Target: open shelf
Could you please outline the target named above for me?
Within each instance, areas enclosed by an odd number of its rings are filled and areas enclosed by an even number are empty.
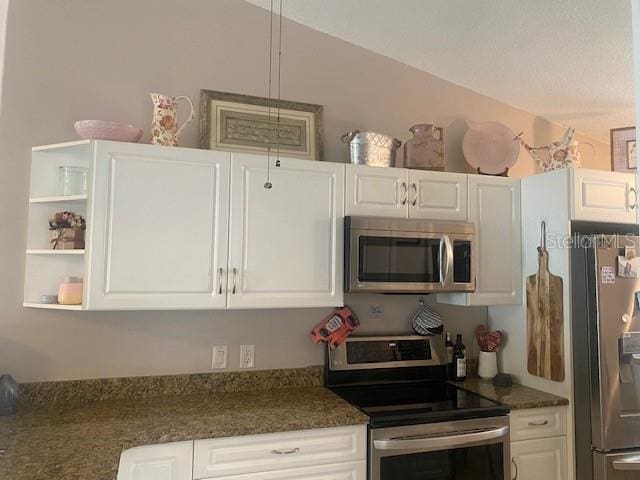
[[[23,306],[27,308],[52,309],[63,310],[81,311],[84,307],[81,305],[73,305],[51,304],[47,304],[31,302],[23,302]]]
[[[87,194],[81,195],[55,196],[34,197],[29,199],[30,204],[39,203],[52,203],[65,202],[69,203],[74,202],[82,202],[87,200]]]
[[[70,249],[64,250],[42,249],[27,249],[26,253],[30,255],[84,255],[85,251],[84,249]]]

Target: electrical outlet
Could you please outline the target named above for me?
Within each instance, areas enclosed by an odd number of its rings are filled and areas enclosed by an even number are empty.
[[[255,368],[255,345],[240,345],[240,363],[239,368]]]
[[[213,346],[212,353],[212,369],[227,369],[228,348],[227,344],[222,346]]]

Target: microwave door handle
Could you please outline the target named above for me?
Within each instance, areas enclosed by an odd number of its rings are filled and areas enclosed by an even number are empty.
[[[412,437],[404,438],[400,437],[391,439],[373,440],[374,448],[378,450],[415,450],[419,449],[423,450],[427,449],[432,450],[449,449],[453,447],[461,446],[476,442],[489,441],[503,437],[507,434],[509,427],[505,426],[489,430],[471,433],[454,434],[452,435],[447,434],[440,436],[432,436],[421,438]]]
[[[623,471],[640,471],[640,456],[636,456],[625,460],[617,460],[612,462],[614,470]]]
[[[443,254],[446,248],[445,243],[444,236],[440,238],[439,247],[438,257],[439,265],[439,274],[440,282],[443,287],[446,285],[446,273],[447,275],[446,268],[447,268],[446,264],[446,260],[443,260]]]
[[[453,250],[451,241],[448,235],[443,235],[440,240],[439,250],[440,272],[440,280],[443,287],[452,283],[453,265]],[[443,253],[445,258],[443,259]]]

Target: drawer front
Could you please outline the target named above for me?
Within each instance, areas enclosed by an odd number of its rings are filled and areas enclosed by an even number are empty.
[[[566,407],[555,407],[551,408],[530,409],[513,411],[510,416],[510,424],[511,428],[510,437],[512,442],[523,440],[561,436],[566,435]]]
[[[228,477],[216,477],[220,480],[366,480],[366,462],[363,460],[356,462],[351,462],[290,469],[230,476]]]
[[[362,460],[366,459],[366,426],[354,426],[246,436],[196,441],[194,445],[194,479],[201,479],[279,470],[293,468]]]

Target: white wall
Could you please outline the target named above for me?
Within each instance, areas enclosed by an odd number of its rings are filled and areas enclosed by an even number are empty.
[[[232,366],[237,365],[239,343],[255,343],[257,368],[305,366],[322,362],[321,350],[307,340],[308,330],[329,311],[325,309],[228,312],[67,313],[29,310],[21,308],[30,146],[74,139],[73,121],[95,117],[138,125],[148,130],[151,112],[150,92],[188,95],[197,101],[200,88],[266,96],[268,13],[239,0],[108,0],[11,0],[9,7],[0,132],[0,263],[3,267],[0,288],[0,372],[11,372],[20,381],[208,371],[213,344],[230,344]],[[338,137],[351,128],[374,129],[407,139],[409,125],[430,120],[449,126],[445,132],[449,170],[466,170],[459,143],[466,128],[465,119],[502,121],[537,145],[559,138],[563,129],[536,117],[384,57],[288,21],[285,23],[282,98],[324,104],[325,159],[346,162],[347,150]],[[349,297],[364,321],[363,332],[407,330],[406,317],[415,305],[415,297]],[[448,315],[450,329],[464,331],[469,346],[472,327],[486,319],[486,310],[437,306]],[[524,151],[511,173],[518,177],[536,170]],[[368,304],[381,303],[386,307],[383,319],[368,320]],[[182,145],[197,146],[197,123],[186,129]],[[607,146],[599,145],[600,157],[593,167],[608,168]]]

